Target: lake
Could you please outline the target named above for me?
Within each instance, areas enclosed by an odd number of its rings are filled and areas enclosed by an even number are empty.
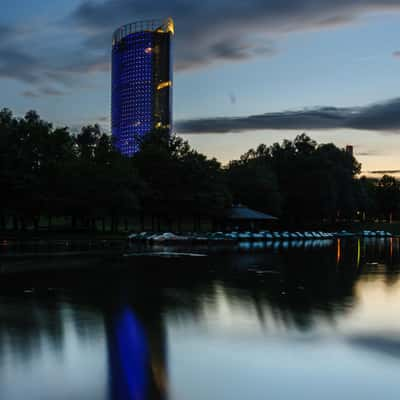
[[[297,243],[280,245],[256,243],[233,248],[201,249],[194,255],[188,254],[165,253],[165,248],[155,249],[156,255],[140,254],[133,248],[127,257],[59,257],[17,261],[32,264],[39,270],[42,264],[64,265],[57,273],[25,277],[17,274],[13,285],[3,285],[0,296],[0,400],[67,400],[156,399],[189,400],[329,399],[395,400],[399,399],[400,355],[400,268],[399,239],[339,240],[323,243]]]

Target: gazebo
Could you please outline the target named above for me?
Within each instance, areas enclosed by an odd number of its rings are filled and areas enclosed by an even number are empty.
[[[279,219],[269,214],[268,214],[251,209],[243,205],[235,205],[230,208],[226,210],[225,217],[225,226],[229,225],[231,227],[237,227],[241,229],[248,229],[253,230],[256,226],[265,225],[268,223],[274,222]]]

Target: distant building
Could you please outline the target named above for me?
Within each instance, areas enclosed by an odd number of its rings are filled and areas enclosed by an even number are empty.
[[[172,37],[174,33],[174,24],[172,18],[162,21],[155,20],[138,22],[122,26],[113,34],[112,53],[112,132],[116,145],[122,154],[130,156],[137,152],[144,135],[155,128],[162,128],[171,130],[172,120],[172,78],[173,72],[171,50]]]
[[[347,145],[345,151],[346,149],[346,152],[352,156],[354,156],[354,147],[351,145]]]

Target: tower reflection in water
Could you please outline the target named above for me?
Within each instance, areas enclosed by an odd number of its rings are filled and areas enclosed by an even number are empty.
[[[107,326],[107,338],[109,358],[110,390],[110,398],[114,400],[148,400],[164,399],[165,386],[164,343],[162,320],[156,315],[152,315],[151,331],[138,317],[130,306],[125,305],[111,315],[113,315]],[[156,328],[152,325],[156,323]]]
[[[112,329],[108,337],[109,343],[110,363],[112,398],[118,399],[135,400],[141,400],[146,398],[148,385],[149,357],[149,350],[146,335],[140,323],[129,308],[125,307],[120,314],[115,319],[114,329]]]

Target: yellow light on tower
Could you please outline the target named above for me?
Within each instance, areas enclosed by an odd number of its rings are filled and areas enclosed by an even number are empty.
[[[167,32],[171,32],[169,33],[175,34],[175,30],[174,23],[173,19],[170,16],[167,20],[166,29]]]
[[[157,85],[157,90],[161,90],[167,87],[171,87],[172,86],[172,82],[170,81],[165,81],[167,82],[162,82]]]
[[[171,33],[173,36],[175,33],[175,28],[173,19],[170,17],[169,17],[162,26],[159,27],[156,31],[156,32],[163,33]]]

